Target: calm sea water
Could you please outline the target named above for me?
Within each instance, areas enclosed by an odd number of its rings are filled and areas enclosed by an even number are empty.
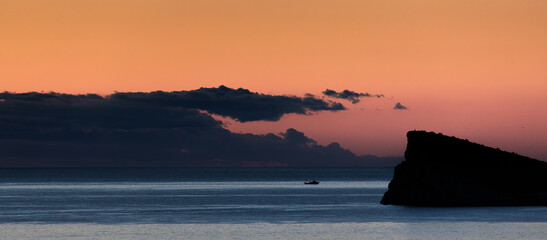
[[[422,208],[380,205],[379,202],[393,174],[393,168],[154,168],[148,169],[122,168],[112,169],[0,169],[0,239],[444,239],[547,239],[547,207]],[[304,185],[302,181],[314,178],[320,181],[320,185]]]

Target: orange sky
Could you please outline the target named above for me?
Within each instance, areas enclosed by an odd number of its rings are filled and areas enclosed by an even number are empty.
[[[279,122],[260,122],[229,125],[234,131],[279,132],[291,126],[324,143],[336,141],[360,154],[401,155],[404,150],[406,131],[414,128],[438,131],[538,158],[547,160],[547,28],[547,1],[531,0],[417,0],[411,1],[367,0],[183,0],[33,0],[0,0],[0,90],[20,92],[31,91],[52,91],[74,93],[110,93],[114,91],[188,90],[204,86],[211,87],[223,84],[233,88],[241,87],[264,93],[285,94],[320,93],[324,88],[386,94],[385,99],[366,99],[342,113],[320,113],[313,116],[288,116]],[[409,107],[409,111],[396,111],[391,109],[397,101]]]

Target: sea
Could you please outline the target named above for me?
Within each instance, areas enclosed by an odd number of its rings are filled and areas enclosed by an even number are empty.
[[[393,175],[393,168],[79,168],[61,168],[57,169],[0,169],[0,239],[225,239],[448,239],[547,239],[547,207],[455,207],[447,208],[382,205],[380,201]],[[319,185],[305,185],[304,181],[313,179],[320,181]]]

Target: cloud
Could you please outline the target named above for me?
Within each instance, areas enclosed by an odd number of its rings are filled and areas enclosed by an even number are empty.
[[[190,91],[166,92],[161,91],[146,93],[116,93],[109,96],[112,100],[123,101],[138,102],[145,104],[190,108],[203,110],[226,117],[230,117],[242,122],[262,120],[273,121],[277,121],[285,114],[291,113],[304,114],[317,111],[338,111],[347,109],[341,104],[316,98],[312,95],[307,95],[303,97],[259,94],[242,88],[236,89],[221,86],[217,88],[202,88]]]
[[[409,109],[405,106],[403,106],[400,102],[397,102],[393,108],[393,109],[398,110],[406,110]]]
[[[334,143],[324,147],[295,129],[288,129],[285,133],[263,135],[234,133],[222,127],[222,122],[214,119],[207,112],[233,117],[242,121],[279,119],[283,114],[325,110],[337,111],[340,106],[309,96],[303,98],[257,94],[244,89],[232,89],[221,87],[175,92],[117,93],[106,96],[91,94],[76,95],[56,93],[0,93],[0,167],[116,167],[177,166],[181,167],[236,166],[365,166],[379,163],[360,157]]]
[[[95,94],[77,95],[54,93],[38,93],[34,92],[17,94],[4,92],[0,94],[0,100],[28,104],[32,103],[45,105],[58,104],[65,104],[73,106],[80,106],[99,105],[107,103],[113,106],[125,106],[134,107],[138,104],[140,108],[148,107],[198,109],[226,117],[230,117],[242,122],[262,120],[277,121],[285,114],[291,113],[304,114],[319,111],[334,111],[347,110],[342,104],[316,98],[312,95],[307,95],[303,97],[258,94],[242,88],[236,89],[221,86],[217,88],[202,88],[190,91],[181,91],[165,92],[161,91],[149,92],[119,92],[103,97]]]
[[[305,136],[304,133],[298,131],[292,128],[288,129],[287,129],[285,133],[280,133],[280,134],[286,141],[299,145],[312,145],[316,144],[316,141]]]
[[[337,92],[333,90],[327,89],[322,93],[325,95],[330,97],[349,100],[350,101],[354,104],[359,103],[361,97],[375,97],[380,98],[385,96],[382,94],[378,94],[360,93],[348,90],[345,90],[341,92]]]

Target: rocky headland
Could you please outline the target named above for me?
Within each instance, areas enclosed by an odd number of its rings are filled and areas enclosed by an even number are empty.
[[[408,143],[405,153],[405,160],[396,166],[394,175],[388,189],[380,203],[385,204],[419,206],[504,206],[537,205],[547,206],[547,162],[537,160],[456,138],[436,133],[423,131],[411,131],[407,133]]]

